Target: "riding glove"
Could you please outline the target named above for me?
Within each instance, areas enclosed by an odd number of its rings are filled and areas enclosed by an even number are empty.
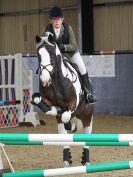
[[[57,41],[57,44],[61,52],[64,52],[65,51],[65,47],[64,46],[61,42]]]

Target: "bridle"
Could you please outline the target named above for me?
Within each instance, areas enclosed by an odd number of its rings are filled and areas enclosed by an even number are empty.
[[[57,72],[58,68],[57,70],[59,63],[58,61],[57,64],[55,60],[55,62],[51,62],[50,64],[44,65],[41,64],[41,57],[39,53],[40,52],[37,52],[39,64],[39,66],[36,72],[37,75],[40,70],[40,73],[39,74],[41,75],[43,70],[47,70],[49,73],[52,79],[52,75],[56,72]],[[75,74],[70,68],[67,64],[66,66],[66,61],[64,60],[67,60],[63,58],[63,63],[64,61],[65,67],[67,67],[69,69],[73,76],[73,73],[76,77],[75,80],[71,81],[74,83],[77,79],[77,76]],[[43,43],[38,47],[37,51],[39,51],[39,49],[43,46],[45,46],[47,48],[46,46],[49,46],[49,44]],[[53,70],[51,71],[46,67],[51,66],[53,67]],[[50,58],[54,58],[55,56],[49,52]],[[66,76],[67,78],[67,75]]]
[[[39,66],[36,72],[37,75],[40,70],[40,73],[39,74],[41,75],[43,70],[47,70],[49,73],[51,77],[57,70],[57,68],[55,62],[51,62],[50,64],[44,65],[41,64],[41,57],[38,51],[39,51],[39,49],[43,46],[49,46],[49,44],[45,44],[43,43],[38,47],[37,52],[37,53],[39,64]],[[52,66],[53,68],[53,69],[51,72],[48,68],[48,66]],[[50,58],[52,58],[52,54],[50,53],[49,52]]]
[[[42,65],[40,61],[39,63],[39,67],[37,69],[36,74],[42,75],[42,71],[45,70],[47,70],[49,73],[51,77],[55,72],[56,70],[57,72],[56,66],[55,68],[55,64],[52,64]],[[48,66],[52,66],[53,68],[53,70],[51,72],[48,68]],[[39,71],[40,71],[40,72],[39,73]]]

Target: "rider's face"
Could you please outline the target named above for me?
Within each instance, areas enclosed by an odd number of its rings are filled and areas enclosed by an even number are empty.
[[[50,21],[54,28],[60,28],[63,22],[63,18],[57,17],[59,18],[51,18]]]

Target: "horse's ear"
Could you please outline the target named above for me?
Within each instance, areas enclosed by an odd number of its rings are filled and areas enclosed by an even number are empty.
[[[37,35],[36,34],[36,38],[35,36],[36,43],[39,43],[41,41],[41,37]]]
[[[48,40],[50,43],[54,43],[54,35],[53,34],[49,34],[48,39]]]

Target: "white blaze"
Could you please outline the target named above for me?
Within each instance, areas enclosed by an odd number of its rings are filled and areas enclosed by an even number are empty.
[[[51,79],[49,71],[50,72],[51,72],[53,68],[50,63],[50,56],[48,52],[45,48],[46,47],[43,47],[39,49],[39,53],[41,56],[41,68],[42,74],[41,72],[40,78],[43,83],[43,86],[45,86],[50,80]],[[43,65],[45,68],[45,65],[47,69],[43,69]]]

